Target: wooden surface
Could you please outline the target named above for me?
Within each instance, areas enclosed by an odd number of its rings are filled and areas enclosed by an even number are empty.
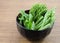
[[[60,0],[0,0],[0,43],[60,43]],[[16,21],[15,20],[17,15],[18,15],[20,9],[27,9],[31,8],[31,6],[35,3],[39,3],[37,2],[42,3],[43,3],[47,4],[48,8],[56,7],[56,20],[53,28],[50,34],[50,35],[47,36],[44,40],[45,41],[39,42],[32,42],[27,40],[27,39],[20,35],[18,31],[17,32]]]

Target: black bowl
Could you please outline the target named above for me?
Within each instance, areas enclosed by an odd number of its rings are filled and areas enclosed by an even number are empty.
[[[42,40],[50,33],[53,26],[53,24],[51,28],[48,28],[43,30],[37,31],[31,30],[27,30],[24,26],[20,24],[18,18],[20,14],[19,13],[16,19],[17,28],[20,33],[25,37],[28,39],[33,41],[34,39],[34,41],[41,40]],[[27,13],[29,13],[29,10],[24,11]]]

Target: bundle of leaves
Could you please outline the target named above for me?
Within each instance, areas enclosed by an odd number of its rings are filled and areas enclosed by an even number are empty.
[[[54,16],[55,12],[55,8],[53,8],[49,10],[48,10],[46,5],[44,4],[35,4],[35,6],[34,4],[30,10],[29,9],[29,14],[24,11],[25,10],[20,10],[20,14],[21,14],[18,19],[20,20],[20,24],[23,25],[24,25],[25,28],[29,30],[37,30],[37,31],[45,29],[51,28],[55,20],[55,14]]]

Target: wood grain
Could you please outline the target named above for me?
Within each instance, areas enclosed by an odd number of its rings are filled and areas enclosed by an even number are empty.
[[[0,0],[0,43],[60,43],[60,0]],[[53,7],[56,7],[56,15],[55,13],[56,17],[56,20],[53,28],[50,34],[50,35],[47,36],[44,40],[45,41],[39,42],[33,42],[29,41],[25,38],[22,36],[21,37],[21,33],[20,35],[18,31],[17,32],[16,21],[16,17],[18,14],[20,9],[26,9],[24,10],[32,8],[30,7],[35,3],[43,3],[47,4],[47,5],[49,9]]]

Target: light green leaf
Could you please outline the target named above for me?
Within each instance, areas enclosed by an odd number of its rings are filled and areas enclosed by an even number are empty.
[[[31,30],[35,30],[35,25],[34,20],[31,27]]]
[[[37,25],[43,18],[43,16],[41,16],[36,22]]]
[[[39,30],[43,30],[49,28],[50,28],[50,23],[46,25],[38,30],[39,32]]]

